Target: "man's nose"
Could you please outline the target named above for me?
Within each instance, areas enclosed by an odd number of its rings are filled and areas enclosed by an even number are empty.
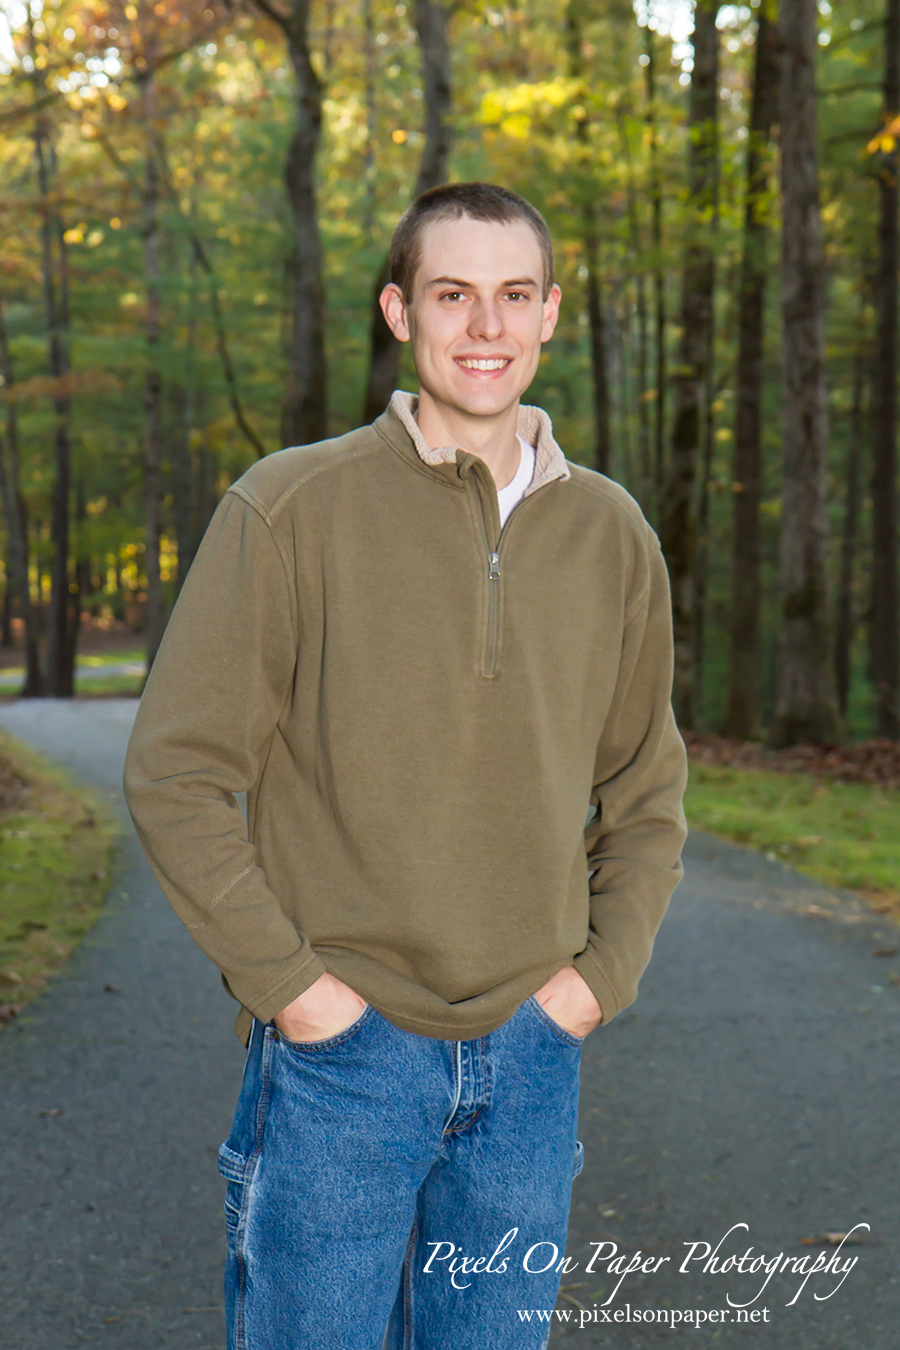
[[[493,300],[480,300],[472,308],[468,330],[470,336],[490,341],[497,339],[504,331],[502,316],[499,309]]]

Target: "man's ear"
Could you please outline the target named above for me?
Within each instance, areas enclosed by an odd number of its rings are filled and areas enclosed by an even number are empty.
[[[555,284],[551,287],[543,306],[543,318],[541,334],[541,342],[546,343],[552,335],[556,326],[558,318],[561,298],[561,288]]]
[[[386,321],[395,338],[402,342],[410,341],[410,332],[406,314],[407,307],[400,289],[395,283],[388,283],[380,294],[379,302]]]

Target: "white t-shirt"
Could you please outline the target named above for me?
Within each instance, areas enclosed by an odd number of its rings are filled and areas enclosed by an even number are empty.
[[[523,497],[532,480],[535,466],[535,450],[521,436],[517,436],[520,447],[520,463],[515,475],[508,485],[498,491],[498,499],[501,527],[502,528],[513,509]]]

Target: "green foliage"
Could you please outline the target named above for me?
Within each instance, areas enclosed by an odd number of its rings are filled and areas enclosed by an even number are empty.
[[[52,195],[65,223],[70,273],[74,470],[88,508],[74,528],[73,550],[88,558],[95,591],[86,604],[98,613],[124,603],[135,618],[142,584],[144,383],[147,372],[142,195],[147,135],[155,134],[164,150],[163,337],[153,356],[163,375],[166,447],[164,533],[172,542],[182,463],[188,465],[195,519],[256,456],[234,420],[220,356],[211,298],[217,293],[237,385],[248,420],[268,450],[279,449],[291,307],[291,231],[282,170],[295,115],[293,78],[280,31],[253,8],[102,0],[47,0],[31,37],[24,26],[8,36],[5,136],[0,149],[5,260],[0,280],[18,380],[15,392],[34,560],[48,587],[54,415],[49,383],[31,107],[39,99],[58,163]],[[524,193],[545,212],[556,241],[564,310],[529,397],[547,406],[567,455],[590,463],[593,424],[583,222],[587,205],[596,211],[612,402],[613,472],[656,518],[639,456],[641,411],[656,406],[652,343],[643,391],[640,384],[639,276],[649,305],[651,268],[661,264],[665,280],[668,361],[676,360],[680,262],[685,238],[685,102],[691,49],[658,32],[653,38],[656,105],[647,103],[646,38],[624,0],[596,4],[491,1],[457,6],[451,27],[455,132],[451,176],[499,180]],[[366,53],[362,0],[320,0],[314,8],[314,60],[326,91],[317,187],[327,275],[330,423],[336,435],[359,421],[366,376],[372,287],[394,226],[411,193],[424,140],[420,63],[411,4],[372,0],[375,45]],[[858,344],[870,342],[874,319],[865,281],[874,254],[876,203],[870,142],[880,126],[881,6],[863,0],[846,11],[821,4],[820,89],[822,197],[829,267],[830,507],[835,556],[843,516],[853,364]],[[717,249],[715,412],[709,481],[708,574],[702,716],[714,728],[724,712],[729,608],[736,320],[755,4],[721,9],[721,173]],[[763,551],[764,713],[771,710],[777,663],[777,565],[780,477],[778,238],[771,240],[765,364]],[[142,115],[138,65],[150,48],[167,57],[158,69],[159,113],[150,129]],[[663,255],[657,258],[651,227],[651,112],[663,195]],[[856,735],[868,732],[870,695],[863,661],[855,661],[849,726]],[[867,543],[854,581],[857,617],[867,608]],[[171,599],[177,582],[173,543],[163,564]],[[194,255],[199,239],[215,274],[208,277]],[[863,505],[861,538],[868,541],[870,502]],[[415,376],[405,358],[402,377],[408,388]]]

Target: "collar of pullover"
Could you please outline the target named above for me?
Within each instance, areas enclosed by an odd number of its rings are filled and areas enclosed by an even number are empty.
[[[553,436],[551,420],[543,410],[535,406],[519,405],[517,433],[535,449],[535,466],[532,480],[524,495],[528,496],[542,486],[555,479],[568,479],[571,475],[562,451]],[[419,398],[408,392],[396,389],[391,398],[389,408],[396,416],[408,433],[419,456],[424,463],[432,467],[442,464],[458,462],[458,449],[452,446],[430,447],[420,431],[415,416]]]

